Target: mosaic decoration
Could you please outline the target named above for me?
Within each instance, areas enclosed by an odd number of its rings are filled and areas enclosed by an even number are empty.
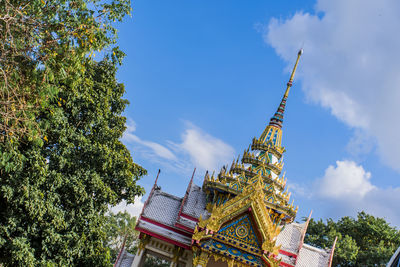
[[[237,227],[235,232],[238,237],[242,239],[246,238],[248,235],[248,229],[242,225],[242,226]]]
[[[261,246],[255,233],[251,222],[248,216],[249,215],[245,215],[223,227],[218,232],[219,235],[224,236],[230,239],[240,242],[258,249]]]
[[[249,253],[243,251],[234,247],[233,247],[214,240],[213,241],[202,244],[202,248],[209,250],[213,252],[216,252],[224,256],[227,256],[234,259],[239,262],[252,266],[263,266],[261,258]]]

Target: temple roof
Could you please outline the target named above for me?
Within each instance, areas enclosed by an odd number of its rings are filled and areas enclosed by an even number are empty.
[[[396,267],[400,265],[400,246],[393,255],[388,264],[387,263],[387,267]]]
[[[202,188],[194,184],[192,184],[187,198],[183,206],[182,213],[186,214],[195,218],[197,218],[204,213],[206,204],[206,196],[204,192],[203,193]]]
[[[132,254],[127,252],[123,247],[121,252],[115,264],[114,263],[114,267],[131,267],[134,259],[135,255]]]
[[[192,184],[191,183],[188,189],[188,193],[184,198],[180,198],[162,191],[160,187],[155,186],[150,194],[148,199],[145,204],[141,215],[136,226],[137,230],[155,237],[163,239],[185,248],[189,248],[191,245],[191,236],[198,220],[199,216],[208,212],[205,209],[206,202],[204,193],[199,186]]]
[[[155,187],[145,204],[141,216],[140,216],[136,226],[136,230],[149,235],[156,237],[185,248],[189,248],[191,244],[191,236],[190,234],[175,226],[178,216],[180,207],[183,199],[164,192],[159,187]]]
[[[198,186],[191,183],[184,198],[180,198],[162,191],[159,187],[155,187],[147,200],[137,224],[137,230],[161,239],[165,238],[165,241],[180,245],[186,248],[190,248],[192,239],[192,231],[184,231],[178,224],[182,224],[190,230],[194,230],[200,215],[207,216],[206,205],[206,193]],[[279,257],[287,266],[304,267],[316,266],[317,267],[328,267],[330,256],[329,251],[317,248],[306,244],[301,243],[307,227],[307,223],[290,223],[283,228],[277,238],[276,244],[281,246]],[[120,257],[125,257],[123,253]],[[125,256],[127,259],[132,257]]]
[[[178,214],[182,199],[175,196],[162,191],[160,188],[157,188],[149,199],[145,206],[143,210],[142,216],[151,219],[168,226],[174,227]]]
[[[276,244],[281,246],[281,250],[283,250],[292,253],[297,254],[299,249],[299,243],[300,245],[302,239],[302,235],[306,229],[306,223],[299,224],[297,223],[290,223],[292,224],[287,224],[282,230],[278,236]]]
[[[312,266],[319,267],[324,267],[329,266],[330,255],[328,251],[321,249],[305,244],[304,244],[301,249],[298,256],[298,260],[295,266],[298,267],[308,267]]]

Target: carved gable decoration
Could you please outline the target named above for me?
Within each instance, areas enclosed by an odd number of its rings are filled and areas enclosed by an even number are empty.
[[[225,240],[230,243],[237,244],[239,243],[239,246],[243,248],[252,247],[251,251],[256,250],[257,252],[260,248],[261,244],[255,232],[253,223],[249,217],[249,214],[244,214],[244,215],[233,221],[227,224],[218,231],[215,237],[219,239]]]
[[[216,242],[225,244],[229,247],[235,247],[239,249],[237,253],[241,251],[256,255],[272,266],[276,266],[280,263],[274,259],[274,255],[278,255],[279,247],[275,245],[276,238],[279,233],[281,228],[274,218],[274,213],[265,206],[264,197],[265,199],[264,186],[261,174],[253,178],[240,194],[217,207],[214,207],[209,218],[205,220],[200,219],[192,239],[196,243],[203,249],[210,251],[221,252],[218,247],[210,246]],[[224,251],[223,255],[238,262],[248,262],[241,256]],[[254,229],[258,229],[259,239]]]

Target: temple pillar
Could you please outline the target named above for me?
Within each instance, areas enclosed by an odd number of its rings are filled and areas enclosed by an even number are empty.
[[[179,260],[182,255],[183,255],[184,251],[184,249],[180,247],[176,246],[175,246],[173,250],[173,256],[172,261],[170,267],[174,267],[178,266]]]
[[[194,260],[193,265],[197,267],[206,267],[210,258],[210,254],[204,251],[201,251],[200,255],[196,256]]]

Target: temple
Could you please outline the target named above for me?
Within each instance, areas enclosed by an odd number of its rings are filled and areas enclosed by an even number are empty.
[[[145,262],[150,257],[156,257],[169,266],[199,266],[203,267],[224,266],[248,266],[327,267],[331,266],[335,244],[329,249],[321,249],[305,244],[304,240],[311,214],[305,223],[294,222],[298,207],[295,207],[286,186],[286,176],[282,175],[284,147],[282,145],[282,127],[285,108],[299,60],[302,54],[300,50],[284,94],[277,110],[260,136],[253,139],[249,147],[244,150],[242,157],[233,161],[230,167],[224,165],[218,175],[206,173],[201,187],[193,183],[193,173],[184,196],[179,197],[163,192],[157,183],[158,176],[144,206],[135,229],[140,232],[139,250],[136,256],[131,255],[122,248],[114,267],[152,266]]]

